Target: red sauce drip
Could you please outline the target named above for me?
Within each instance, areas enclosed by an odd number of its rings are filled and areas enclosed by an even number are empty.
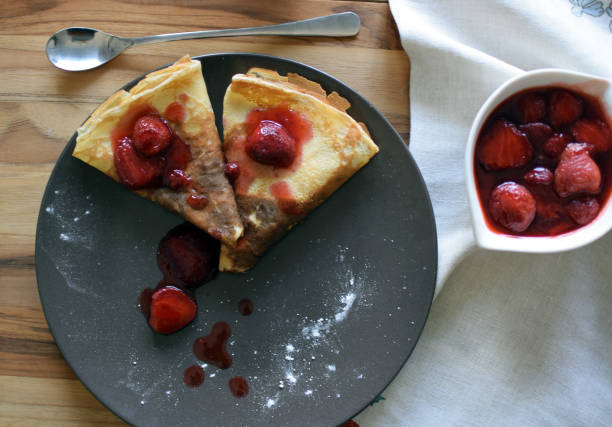
[[[278,205],[281,210],[286,213],[290,215],[299,215],[303,213],[302,208],[298,204],[294,197],[290,188],[287,182],[283,181],[280,181],[275,183],[270,186],[270,192],[277,200]]]
[[[238,307],[238,309],[241,314],[245,316],[251,315],[254,310],[254,306],[253,303],[250,299],[246,298],[239,300]]]
[[[142,314],[148,319],[150,315],[150,308],[153,294],[156,290],[151,288],[145,288],[141,293],[139,297],[139,307]]]
[[[359,424],[352,420],[348,420],[339,427],[359,427]]]
[[[533,150],[532,160],[522,167],[493,171],[485,170],[476,156],[474,162],[475,166],[474,172],[481,208],[485,214],[486,223],[491,230],[498,233],[522,236],[553,236],[569,232],[581,227],[570,218],[564,208],[566,204],[573,200],[582,198],[582,194],[563,198],[559,197],[555,191],[553,185],[530,185],[524,181],[524,175],[535,167],[545,167],[554,172],[559,159],[551,159],[542,152],[542,145],[532,144]],[[524,232],[515,232],[507,229],[498,224],[490,215],[488,206],[491,193],[494,188],[505,181],[513,181],[524,186],[529,189],[536,201],[537,211],[535,218],[529,227]],[[518,98],[526,93],[531,92],[539,93],[546,98],[551,91],[561,89],[558,87],[541,87],[520,92],[502,102],[490,115],[481,130],[481,134],[488,124],[499,118],[504,118],[518,125],[515,119],[517,114],[516,107]],[[592,156],[602,173],[602,191],[594,196],[602,207],[609,197],[612,186],[612,178],[610,173],[612,160],[612,150]],[[584,112],[582,117],[599,118],[605,121],[610,126],[612,124],[598,99],[580,92],[571,88],[563,87],[584,100]],[[560,132],[571,135],[570,125],[558,128],[553,128],[553,132]]]
[[[240,168],[236,163],[230,162],[225,164],[224,171],[225,175],[232,184],[237,180],[240,174]]]
[[[184,383],[189,387],[197,387],[201,385],[204,381],[205,377],[205,373],[201,366],[196,365],[192,365],[185,370],[183,375]]]
[[[187,103],[189,99],[189,95],[186,93],[181,93],[178,98],[179,98],[179,100],[183,105]]]
[[[282,125],[296,143],[296,152],[295,159],[289,167],[283,168],[260,164],[249,157],[245,151],[246,138],[236,138],[226,141],[226,151],[227,161],[235,163],[239,166],[240,173],[235,182],[235,189],[238,194],[247,194],[250,185],[256,177],[282,177],[296,170],[302,164],[302,157],[303,145],[312,138],[312,124],[305,116],[298,112],[290,109],[286,104],[281,106],[263,109],[254,109],[247,115],[245,123],[245,134],[249,135],[263,120],[273,121]]]
[[[208,204],[208,199],[206,196],[202,195],[195,195],[193,194],[189,196],[188,195],[187,202],[193,209],[197,210],[201,210],[205,208]]]
[[[232,357],[228,352],[226,348],[227,341],[231,333],[231,327],[225,322],[218,322],[214,324],[209,335],[196,339],[193,345],[193,351],[197,358],[218,367],[222,369],[226,369],[230,367],[232,363]]]
[[[243,397],[247,395],[249,391],[249,387],[247,381],[243,377],[237,376],[229,379],[229,387],[232,393],[235,397],[239,398]]]
[[[165,117],[169,120],[174,122],[181,123],[185,121],[186,115],[186,110],[183,104],[178,102],[174,102],[169,104],[166,109],[164,113]]]

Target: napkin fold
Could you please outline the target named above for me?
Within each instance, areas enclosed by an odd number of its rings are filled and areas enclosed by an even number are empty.
[[[612,77],[612,4],[589,0],[440,0],[436,1],[390,0],[390,7],[400,33],[402,44],[411,60],[410,93],[411,117],[410,150],[423,175],[432,200],[438,235],[439,260],[436,296],[457,264],[475,247],[464,179],[464,151],[471,123],[482,103],[502,83],[525,70],[544,68],[563,68]]]

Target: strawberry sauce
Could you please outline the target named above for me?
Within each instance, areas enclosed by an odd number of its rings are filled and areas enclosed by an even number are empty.
[[[610,121],[599,100],[573,89],[557,87],[541,87],[520,92],[501,103],[487,119],[480,132],[475,152],[474,171],[479,198],[488,227],[495,232],[520,236],[554,236],[572,231],[586,224],[596,217],[600,207],[609,199],[611,184],[612,136],[607,125]],[[508,182],[513,182],[527,189],[536,202],[535,216],[526,229],[518,231],[505,227],[491,213],[492,201],[491,196],[495,189]],[[504,120],[513,131],[503,134],[494,127]],[[512,204],[502,217],[507,220],[511,212],[522,209],[508,198],[508,202]],[[498,151],[491,150],[489,145],[483,150],[484,140],[488,145],[492,141],[500,147]],[[524,150],[524,138],[528,138],[531,148]],[[519,154],[528,156],[515,165]],[[520,217],[528,216],[526,212],[518,212]],[[575,157],[574,152],[579,153],[583,157]]]
[[[222,369],[226,369],[230,367],[232,363],[232,357],[227,350],[226,346],[227,341],[231,334],[231,327],[225,322],[216,322],[213,327],[209,335],[198,338],[193,345],[193,351],[198,359],[218,367]]]
[[[174,122],[182,123],[185,119],[187,114],[185,108],[182,103],[177,102],[173,102],[166,107],[164,114],[167,119]]]
[[[279,208],[284,212],[291,215],[299,215],[303,213],[302,209],[298,204],[287,182],[285,181],[280,181],[275,183],[270,186],[270,191],[272,196],[276,198]]]
[[[248,113],[245,123],[245,137],[234,138],[225,142],[228,146],[226,153],[228,162],[236,165],[239,172],[233,175],[235,192],[240,195],[247,195],[250,184],[257,178],[281,178],[296,170],[302,162],[303,145],[312,138],[312,124],[304,115],[291,109],[286,104],[276,107],[254,109]],[[269,122],[272,128],[279,128],[278,140],[287,141],[285,134],[292,139],[291,161],[288,165],[281,160],[282,165],[263,164],[255,160],[247,153],[249,136],[253,138],[257,130],[261,128],[262,122]],[[286,159],[285,155],[279,158]]]
[[[243,377],[237,376],[229,379],[229,386],[230,390],[235,397],[240,398],[245,396],[248,394],[249,388],[247,381]]]
[[[205,373],[202,367],[196,365],[192,365],[185,370],[183,377],[185,385],[189,387],[199,387],[204,381],[205,377]]]
[[[238,306],[238,310],[242,315],[247,316],[248,316],[253,313],[254,307],[253,302],[249,299],[248,298],[244,298],[239,301]]]

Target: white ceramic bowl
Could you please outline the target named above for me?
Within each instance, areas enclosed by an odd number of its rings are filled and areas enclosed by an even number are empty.
[[[612,229],[612,196],[602,206],[598,215],[592,222],[571,232],[551,237],[533,237],[508,235],[490,229],[486,222],[477,191],[475,180],[475,147],[481,128],[493,110],[506,99],[515,94],[526,89],[547,86],[555,86],[566,87],[599,98],[608,116],[604,118],[612,130],[612,82],[601,77],[557,69],[542,69],[524,73],[504,83],[490,95],[478,112],[470,130],[465,153],[465,173],[467,190],[476,242],[480,247],[495,250],[536,253],[546,253],[563,251],[581,247],[601,237]]]

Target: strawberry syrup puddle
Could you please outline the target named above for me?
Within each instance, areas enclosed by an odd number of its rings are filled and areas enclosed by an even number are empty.
[[[226,369],[230,367],[233,361],[232,357],[227,350],[227,342],[231,334],[231,327],[225,322],[216,322],[213,327],[209,335],[201,337],[196,339],[193,345],[193,352],[199,360],[209,363],[221,369]]]
[[[556,87],[541,87],[520,92],[501,103],[491,114],[481,129],[475,152],[474,173],[480,202],[489,228],[498,233],[520,236],[553,236],[570,232],[591,222],[608,199],[611,191],[610,165],[611,161],[612,135],[606,123],[607,116],[599,100],[572,89]]]
[[[244,316],[248,316],[253,313],[254,308],[254,304],[253,303],[250,299],[246,298],[239,300],[238,307],[238,311]]]
[[[205,373],[202,367],[197,365],[193,365],[189,367],[184,371],[183,379],[186,386],[191,387],[199,387],[204,381],[205,377]]]

